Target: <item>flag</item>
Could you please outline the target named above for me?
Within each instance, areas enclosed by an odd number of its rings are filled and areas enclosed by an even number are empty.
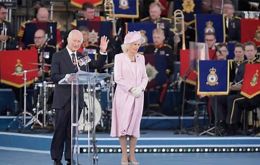
[[[201,8],[202,4],[201,0],[175,0],[174,3],[174,11],[178,9],[182,10],[183,11],[185,23],[189,25],[193,23],[194,23],[194,15],[197,14],[201,13]]]
[[[253,41],[259,48],[260,44],[260,19],[241,19],[241,42],[243,43],[249,41]]]
[[[180,75],[183,80],[190,84],[195,85],[196,85],[197,75],[196,69],[191,66],[191,62],[192,60],[190,58],[190,50],[186,49],[187,50],[180,50]]]
[[[229,91],[229,64],[227,60],[201,60],[200,62],[199,60],[198,71],[198,81],[197,94],[200,95],[227,95]]]
[[[153,31],[156,27],[156,24],[152,23],[141,22],[137,22],[135,23],[126,23],[126,34],[129,31],[140,31],[143,38],[143,40],[145,44],[152,43],[153,43],[153,40],[152,35]]]
[[[115,17],[126,18],[139,18],[139,0],[113,0],[114,6]]]
[[[206,33],[210,32],[215,33],[216,38],[216,42],[221,42],[219,43],[225,42],[225,31],[224,20],[223,15],[217,14],[197,14],[196,17],[196,41],[199,42],[204,42],[204,38],[205,34]]]
[[[260,94],[260,64],[246,64],[242,87],[241,88],[241,94],[246,97],[250,99],[251,98],[259,94]]]
[[[56,47],[57,43],[57,23],[55,22],[29,22],[25,24],[24,34],[23,35],[22,42],[23,42],[25,47],[26,47],[31,44],[34,44],[34,34],[38,29],[42,29],[45,30],[45,31],[48,36],[45,36],[49,38],[48,44]]]
[[[108,37],[108,38],[112,37],[112,22],[108,21],[95,21],[81,20],[77,20],[77,29],[82,26],[87,27],[90,33],[89,34],[89,42],[93,45],[98,44],[98,45],[100,37],[102,37],[104,35]]]
[[[75,6],[79,8],[82,8],[82,5],[85,3],[90,3],[94,5],[95,6],[102,4],[103,0],[71,0],[70,3]]]
[[[19,88],[24,86],[24,73],[25,69],[27,71],[26,78],[26,84],[31,84],[37,76],[38,74],[38,70],[39,70],[37,65],[33,65],[33,63],[37,63],[38,59],[37,50],[33,49],[35,50],[26,50],[20,51],[18,50],[0,51],[0,73],[1,83],[2,83]]]

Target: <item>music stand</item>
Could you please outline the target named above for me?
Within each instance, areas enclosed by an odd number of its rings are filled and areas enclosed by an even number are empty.
[[[94,95],[95,93],[95,87],[96,83],[110,76],[108,73],[101,73],[89,72],[81,71],[81,70],[76,73],[71,73],[70,75],[73,79],[69,82],[68,82],[64,79],[62,79],[59,83],[59,84],[64,85],[71,85],[71,157],[72,161],[75,153],[76,157],[75,163],[79,165],[79,161],[78,156],[80,150],[79,147],[79,132],[78,128],[79,122],[78,123],[79,117],[79,106],[78,108],[79,102],[79,86],[82,85],[88,85],[89,89],[94,91]],[[92,164],[97,164],[98,162],[98,155],[96,143],[96,137],[95,116],[95,112],[94,114],[95,106],[94,99],[92,99],[93,101],[93,107],[89,107],[89,111],[88,115],[92,115],[87,119],[91,119],[91,123],[92,129],[91,133],[92,137],[92,152],[93,150]],[[88,153],[90,153],[90,141],[89,143],[90,138],[89,137],[88,139]],[[88,138],[89,134],[90,129],[88,129]],[[74,109],[76,110],[74,115]],[[75,127],[75,132],[74,130]]]
[[[219,130],[218,123],[218,105],[217,107],[218,96],[225,95],[227,95],[229,90],[229,64],[227,60],[210,60],[206,61],[199,61],[199,69],[198,84],[199,82],[197,93],[200,95],[210,96],[211,97],[214,104],[214,112],[215,118],[214,127],[211,128],[199,134],[201,135],[206,134],[213,135],[218,136],[216,135],[221,135],[221,131]],[[213,133],[210,131],[214,130],[214,132]]]

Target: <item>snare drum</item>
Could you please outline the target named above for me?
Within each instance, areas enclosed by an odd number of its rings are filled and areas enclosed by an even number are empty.
[[[79,123],[78,130],[83,132],[86,131],[91,130],[92,126],[90,121],[88,119],[89,113],[90,108],[93,108],[93,104],[92,99],[94,99],[94,104],[95,104],[94,108],[95,118],[95,127],[98,124],[101,118],[102,114],[101,110],[101,106],[97,98],[96,97],[92,98],[88,93],[84,93],[84,100],[88,108],[84,108],[86,109],[82,111],[82,112],[79,119]]]

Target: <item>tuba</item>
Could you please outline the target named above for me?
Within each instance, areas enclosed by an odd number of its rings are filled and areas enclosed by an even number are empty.
[[[116,35],[116,22],[114,8],[114,4],[113,0],[105,0],[104,3],[104,11],[106,14],[106,20],[111,20],[112,22],[112,27],[113,25],[112,29],[113,27],[112,31],[114,38]]]
[[[183,10],[176,9],[178,10],[175,10],[173,17],[174,21],[173,19],[174,22],[173,29],[170,30],[173,31],[174,34],[177,35],[178,38],[181,34],[182,36],[182,49],[184,50],[186,49],[185,40],[185,28],[184,15],[182,11]],[[178,51],[176,50],[175,50],[176,52]],[[176,47],[175,49],[177,49]]]
[[[3,22],[2,25],[1,35],[2,35],[6,36],[7,34],[7,28],[5,22]],[[0,50],[6,50],[6,42],[8,41],[4,40],[6,41],[1,41],[0,46]]]

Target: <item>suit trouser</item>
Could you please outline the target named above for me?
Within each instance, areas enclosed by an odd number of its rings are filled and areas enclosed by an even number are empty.
[[[63,109],[56,109],[55,124],[55,128],[53,137],[51,145],[51,158],[54,160],[61,160],[62,158],[63,153],[64,149],[64,142],[65,144],[65,160],[70,160],[71,158],[71,105],[69,100],[65,105]],[[80,108],[79,111],[79,115],[80,117],[81,110]],[[74,131],[73,131],[74,133],[76,132]]]
[[[241,109],[242,110],[238,105],[239,105],[239,102],[241,102],[245,100],[245,97],[244,97],[239,94],[235,94],[237,95],[229,95],[227,99],[227,108],[228,112],[226,120],[227,125],[228,124],[236,124],[240,121],[241,117],[241,111],[242,113]]]

